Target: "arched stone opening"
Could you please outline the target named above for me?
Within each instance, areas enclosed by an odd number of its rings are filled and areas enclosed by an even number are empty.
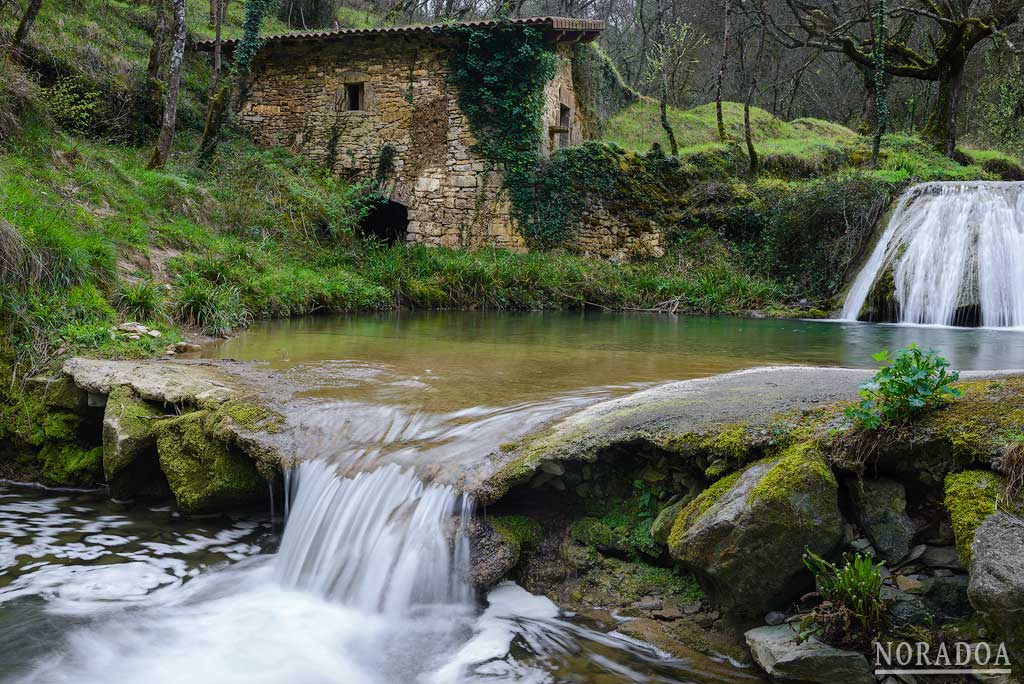
[[[408,211],[406,206],[394,201],[382,201],[373,208],[363,219],[360,224],[360,234],[365,237],[373,237],[389,245],[400,244],[406,241],[408,226]]]

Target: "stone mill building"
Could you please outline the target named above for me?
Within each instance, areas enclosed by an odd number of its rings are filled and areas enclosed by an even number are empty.
[[[457,247],[499,246],[516,248],[524,245],[512,222],[500,174],[472,149],[475,141],[466,115],[461,111],[449,64],[453,42],[444,24],[367,29],[340,29],[269,35],[256,58],[239,104],[238,120],[259,145],[287,147],[326,167],[353,178],[379,182],[389,202],[377,209],[369,224],[383,239]],[[541,16],[510,21],[542,31],[548,46],[562,58],[556,76],[546,85],[542,153],[583,141],[587,127],[577,102],[572,61],[576,44],[593,41],[605,25],[601,21]],[[468,22],[473,27],[495,26],[497,22]],[[224,50],[231,50],[238,41],[224,41]],[[212,41],[203,41],[199,49],[211,50]]]

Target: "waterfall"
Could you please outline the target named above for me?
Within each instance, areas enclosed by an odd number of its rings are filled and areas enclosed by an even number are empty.
[[[417,605],[467,603],[473,599],[468,581],[469,543],[465,533],[473,501],[448,485],[426,484],[409,471],[392,464],[345,479],[336,475],[334,466],[318,460],[301,463],[288,478],[288,518],[273,572],[282,585],[302,589],[367,612],[400,615]]]
[[[1024,183],[1002,182],[934,182],[913,186],[904,193],[878,243],[854,282],[845,301],[841,318],[856,321],[878,280],[889,271],[893,279],[893,299],[898,307],[900,323],[952,325],[962,322],[962,312],[976,310],[978,320],[983,326],[996,327],[1024,326]]]

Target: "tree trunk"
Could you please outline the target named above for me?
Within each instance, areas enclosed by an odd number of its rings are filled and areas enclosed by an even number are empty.
[[[203,168],[207,168],[213,160],[219,139],[220,132],[226,115],[228,103],[230,99],[231,84],[230,80],[226,83],[222,84],[211,100],[207,115],[199,150],[198,165]]]
[[[28,35],[41,7],[43,0],[31,0],[18,25],[12,41],[11,52],[17,53]]]
[[[222,55],[222,28],[227,0],[211,0],[211,2],[216,3],[214,19],[215,37],[213,55],[213,77],[209,91],[210,107],[213,107],[213,100],[218,91],[223,68]]]
[[[730,23],[730,0],[725,0],[725,8],[723,32],[723,40],[722,53],[716,80],[716,112],[719,137],[720,141],[724,143],[728,138],[724,122],[722,99],[722,94],[724,77],[728,53],[728,47]]]
[[[664,27],[664,19],[665,10],[660,0],[657,8],[656,43],[661,49],[659,69],[660,87],[660,96],[659,100],[660,110],[660,122],[669,140],[671,156],[678,156],[678,148],[676,138],[667,114],[667,101],[669,93],[669,56],[670,52]]]
[[[663,76],[662,81],[660,103],[660,112],[661,124],[665,131],[669,140],[671,155],[678,156],[678,147],[675,135],[667,114],[667,107],[668,87],[667,78]]]
[[[153,0],[156,7],[156,19],[148,61],[147,70],[147,80],[154,81],[159,79],[159,75],[162,57],[163,47],[163,43],[166,31],[165,4],[165,0]]]
[[[886,0],[877,0],[877,30],[873,60],[873,89],[875,97],[875,109],[876,119],[872,147],[872,164],[877,166],[879,157],[881,140],[887,128],[889,116],[887,100],[886,63],[885,47],[888,37],[888,12]]]
[[[754,146],[750,116],[750,104],[754,88],[753,82],[748,89],[744,104],[744,136],[748,154],[749,164],[749,175],[753,178],[757,176],[759,169],[759,157]]]
[[[940,77],[936,99],[923,133],[925,138],[945,154],[952,157],[956,149],[957,137],[956,119],[960,102],[962,78],[966,60],[955,60],[944,65]]]
[[[186,35],[185,12],[185,0],[173,0],[173,6],[175,18],[174,32],[164,109],[160,134],[148,165],[150,169],[161,168],[165,165],[172,143],[176,120],[177,101],[180,83],[181,67],[185,49]]]

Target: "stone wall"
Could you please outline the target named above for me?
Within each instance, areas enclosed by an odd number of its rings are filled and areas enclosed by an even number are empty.
[[[636,261],[664,256],[665,250],[665,231],[651,219],[626,221],[601,203],[597,202],[583,212],[573,227],[573,236],[571,250],[576,253],[619,261]]]
[[[467,119],[458,106],[458,90],[449,78],[449,49],[441,36],[398,35],[394,36],[351,36],[324,41],[269,45],[262,50],[241,103],[238,119],[259,144],[285,146],[335,171],[358,179],[381,180],[386,196],[408,209],[408,242],[471,248],[489,245],[522,249],[524,242],[512,223],[499,169],[470,150],[475,141]],[[544,116],[544,153],[553,144],[575,144],[582,140],[582,128],[574,97],[569,47],[558,48],[563,60],[557,75],[544,91],[548,106]],[[363,83],[360,109],[351,111],[346,84]],[[568,133],[548,133],[550,127],[561,124],[563,106],[568,109]],[[392,168],[381,168],[382,153],[387,145],[393,152]]]

